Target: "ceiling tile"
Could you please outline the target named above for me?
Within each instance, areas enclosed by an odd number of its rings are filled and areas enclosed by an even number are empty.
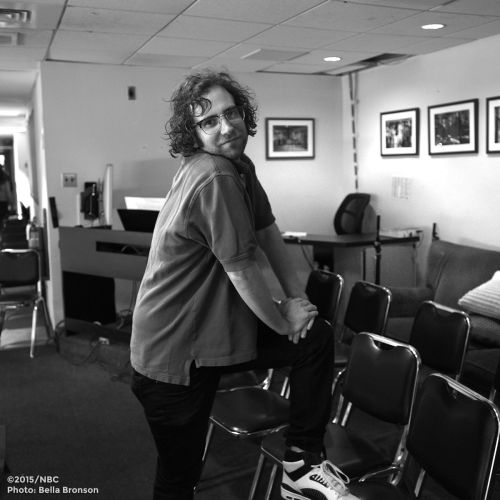
[[[201,57],[191,57],[171,55],[151,54],[144,54],[140,53],[135,55],[125,62],[127,65],[157,67],[190,68],[202,62],[205,59]]]
[[[464,38],[477,39],[497,35],[500,31],[500,18],[499,20],[491,22],[463,30],[458,31],[450,35],[454,38],[457,37]]]
[[[315,8],[304,14],[300,15],[285,23],[287,25],[310,27],[314,28],[336,30],[342,30],[360,32],[371,30],[413,15],[420,12],[416,10],[391,8],[387,7],[380,7],[336,1],[331,1]]]
[[[404,52],[404,48],[409,45],[423,41],[423,37],[396,35],[391,35],[369,33],[365,34],[360,34],[338,42],[322,47],[322,50],[364,51],[368,50],[381,53],[400,53]]]
[[[261,70],[268,67],[272,63],[269,61],[250,59],[245,59],[222,57],[216,56],[216,57],[208,59],[197,65],[193,68],[196,69],[209,68],[226,70],[230,72],[253,72]]]
[[[121,64],[130,56],[130,52],[122,51],[121,52],[117,51],[91,50],[80,49],[52,48],[50,52],[50,60],[55,61],[66,61],[90,63],[109,64]]]
[[[445,49],[465,43],[469,43],[471,39],[445,38],[432,38],[413,45],[406,47],[406,52],[409,54],[414,54],[414,55],[427,53]]]
[[[458,32],[467,28],[470,28],[498,20],[493,17],[472,15],[460,16],[461,15],[439,12],[425,12],[403,20],[373,30],[374,33],[384,33],[393,34],[422,36],[422,34],[427,37],[442,37],[448,34]],[[422,30],[421,26],[430,23],[441,23],[445,24],[445,28],[440,30]]]
[[[295,64],[291,62],[283,62],[268,67],[262,72],[285,73],[312,74],[320,73],[332,68],[325,68],[325,66],[317,64],[316,65],[306,64]]]
[[[65,12],[61,25],[61,29],[79,31],[89,31],[107,33],[150,34],[154,34],[167,25],[174,17],[173,15],[167,15],[148,13],[129,12],[118,10],[99,9],[75,7],[68,7]]]
[[[322,64],[325,66],[325,70],[333,69],[341,65],[351,64],[358,61],[373,57],[378,52],[374,51],[354,52],[356,51],[336,51],[334,55],[343,58],[338,62],[327,62],[323,61],[324,57],[332,56],[331,51],[320,50],[316,50],[293,60],[294,65],[300,63],[307,64]]]
[[[487,15],[500,16],[500,2],[497,0],[456,0],[452,2],[444,2],[442,6],[437,8],[436,11],[450,12],[454,13]]]
[[[225,42],[198,40],[189,40],[178,38],[173,38],[158,36],[151,40],[140,49],[140,53],[149,54],[177,55],[186,56],[196,56],[211,57],[231,47],[232,42]]]
[[[246,41],[253,44],[267,44],[286,47],[292,45],[298,45],[303,48],[310,49],[318,48],[330,43],[347,38],[356,34],[355,32],[344,31],[318,30],[293,26],[287,26],[282,25],[271,28]]]
[[[51,50],[58,50],[72,49],[91,50],[114,51],[124,52],[135,51],[145,43],[149,38],[145,35],[117,34],[59,30],[56,34],[52,43]]]
[[[108,9],[115,10],[121,10],[141,12],[148,12],[178,15],[196,0],[138,0],[69,0],[68,5],[73,6],[77,6]]]
[[[269,23],[276,24],[284,21],[315,6],[325,2],[325,0],[272,0],[198,0],[184,13],[190,15],[210,17],[216,18]]]
[[[0,47],[0,61],[6,60],[33,61],[38,61],[44,58],[46,51],[46,47],[29,47],[15,46],[13,47]]]
[[[441,5],[450,0],[417,0],[419,1],[411,0],[349,0],[350,2],[377,6],[381,6],[401,8],[406,8],[422,10],[427,10]]]
[[[292,52],[295,53],[303,53],[306,51],[299,47],[289,46],[285,48],[283,47],[268,45],[259,45],[244,43],[238,44],[219,54],[220,57],[239,58],[245,58],[250,56],[258,51],[264,50],[271,51],[275,51],[278,53],[291,52],[290,56],[293,56]]]
[[[187,16],[179,16],[163,30],[158,35],[176,38],[182,38],[197,39],[219,41],[229,41],[238,42],[246,39],[269,28],[270,24],[258,23],[254,23],[206,18]]]

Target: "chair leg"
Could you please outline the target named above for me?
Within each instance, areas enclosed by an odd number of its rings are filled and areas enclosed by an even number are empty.
[[[45,299],[42,296],[39,300],[39,301],[42,305],[43,315],[44,313],[44,320],[47,336],[50,340],[50,338],[55,338],[54,332],[51,319],[48,310]]]
[[[258,463],[255,471],[250,490],[248,500],[252,500],[254,499],[257,488],[261,475],[265,461],[265,456],[262,452],[259,457]]]
[[[203,471],[206,460],[206,458],[211,441],[215,426],[211,421],[209,424],[205,441],[205,445],[202,457],[201,465],[200,470],[200,479],[201,481],[201,476]],[[200,484],[196,484],[194,490],[196,492]]]
[[[270,500],[273,488],[275,481],[278,468],[278,464],[273,464],[273,466],[270,475],[266,492],[265,496],[265,500]]]
[[[4,323],[5,321],[6,311],[5,309],[1,309],[0,312],[0,335],[3,330]]]
[[[35,301],[33,308],[32,319],[31,339],[30,352],[30,357],[34,359],[34,355],[36,336],[37,316],[38,310],[38,301]]]

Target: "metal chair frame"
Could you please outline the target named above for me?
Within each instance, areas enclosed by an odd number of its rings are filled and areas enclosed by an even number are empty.
[[[401,429],[399,440],[391,463],[384,466],[383,471],[392,470],[394,475],[394,481],[398,480],[399,475],[406,458],[406,444],[418,382],[418,377],[420,366],[420,358],[416,350],[412,346],[378,335],[363,332],[359,334],[353,342],[353,354],[346,369],[346,384],[344,388],[350,397],[356,402],[355,406],[368,413],[372,410],[371,414],[382,420],[400,425]],[[270,451],[266,449],[266,439],[261,443],[261,452],[252,485],[252,491],[256,491],[266,459],[270,459],[274,462],[270,475],[266,492],[265,499],[270,499],[278,468],[281,464],[281,460]],[[384,402],[377,403],[379,408],[369,408],[378,393],[391,393],[385,384],[386,380],[393,384],[392,393],[397,394],[397,402],[388,409],[384,408]],[[327,429],[327,437],[329,429],[334,430],[346,428],[353,404],[350,400],[338,424],[338,419],[331,422]],[[381,375],[381,366],[386,366],[391,371]],[[365,387],[359,383],[360,379],[365,380]],[[378,375],[381,384],[375,385]],[[395,349],[399,350],[392,353],[386,352]],[[349,431],[345,430],[343,433],[347,436]],[[342,464],[334,463],[342,469]],[[404,378],[405,384],[399,385]]]
[[[407,442],[408,456],[413,458],[423,470],[427,470],[434,480],[450,493],[464,500],[488,500],[492,492],[495,464],[499,446],[500,434],[500,411],[490,400],[452,378],[440,373],[432,373],[425,379],[416,402]],[[420,473],[414,484],[414,492],[407,491],[406,484],[400,479],[397,483],[380,482],[381,472],[364,475],[352,489],[353,494],[369,499],[388,498],[395,500],[413,499],[419,496],[423,485],[424,473]],[[463,475],[458,468],[461,465],[467,469]]]
[[[53,337],[53,330],[51,321],[43,294],[42,269],[40,253],[34,249],[1,249],[0,254],[0,335],[4,324],[6,311],[33,305],[31,332],[30,357],[34,357],[35,350],[38,309],[41,305],[44,316],[45,325],[48,339]]]

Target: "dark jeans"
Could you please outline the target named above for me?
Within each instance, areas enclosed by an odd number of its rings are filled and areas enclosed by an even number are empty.
[[[201,471],[201,464],[211,408],[222,373],[258,368],[290,367],[290,425],[287,435],[287,446],[294,445],[311,452],[322,451],[324,431],[331,412],[331,389],[333,376],[334,340],[333,330],[324,320],[317,319],[307,337],[295,345],[285,337],[277,334],[261,323],[258,334],[258,358],[250,362],[222,368],[192,366],[190,375],[191,381],[189,387],[155,381],[135,372],[132,381],[132,390],[143,406],[158,452],[158,457],[154,493],[154,500],[191,500]]]

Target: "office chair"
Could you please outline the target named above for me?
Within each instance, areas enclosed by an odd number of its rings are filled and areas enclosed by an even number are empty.
[[[333,226],[336,234],[340,235],[345,234],[358,234],[362,233],[363,218],[367,207],[370,201],[371,195],[364,193],[350,193],[344,199],[339,206],[334,216],[333,222]],[[334,256],[332,250],[316,246],[313,249],[313,260],[318,263],[320,267],[326,266],[334,270]]]
[[[38,308],[41,306],[44,317],[45,326],[48,338],[53,338],[53,331],[51,322],[42,292],[42,275],[40,254],[35,249],[2,249],[0,253],[0,335],[3,328],[6,312],[8,310],[29,306],[33,307],[31,335],[30,358],[34,357]]]
[[[327,458],[351,478],[358,478],[370,471],[391,469],[397,472],[404,462],[406,451],[405,445],[416,391],[420,364],[420,360],[416,349],[406,344],[377,335],[361,333],[353,340],[351,355],[346,370],[342,393],[349,405],[339,422],[333,421],[327,426],[324,444]],[[263,439],[261,446],[261,455],[254,477],[252,489],[256,489],[265,461],[269,458],[273,463],[265,498],[268,500],[271,496],[277,470],[281,465],[284,454],[284,438],[283,431]],[[362,433],[351,426],[349,416],[353,407],[369,415],[377,421],[397,429],[396,437],[397,443],[393,448],[389,449],[381,443],[380,436],[372,432]]]
[[[485,500],[490,498],[495,458],[498,452],[500,421],[499,410],[491,401],[453,379],[442,374],[434,373],[425,379],[417,399],[407,442],[408,455],[450,494],[462,500]],[[410,480],[408,472],[410,468],[406,467],[402,480],[393,483],[384,481],[379,474],[366,475],[358,484],[351,486],[351,492],[364,500],[394,500],[415,499],[419,495],[422,488],[421,475],[416,481]]]
[[[470,318],[465,312],[442,305],[432,301],[424,301],[418,310],[413,323],[409,341],[411,345],[415,347],[421,356],[424,376],[431,372],[439,372],[459,380],[461,376],[469,340],[471,325]]]

